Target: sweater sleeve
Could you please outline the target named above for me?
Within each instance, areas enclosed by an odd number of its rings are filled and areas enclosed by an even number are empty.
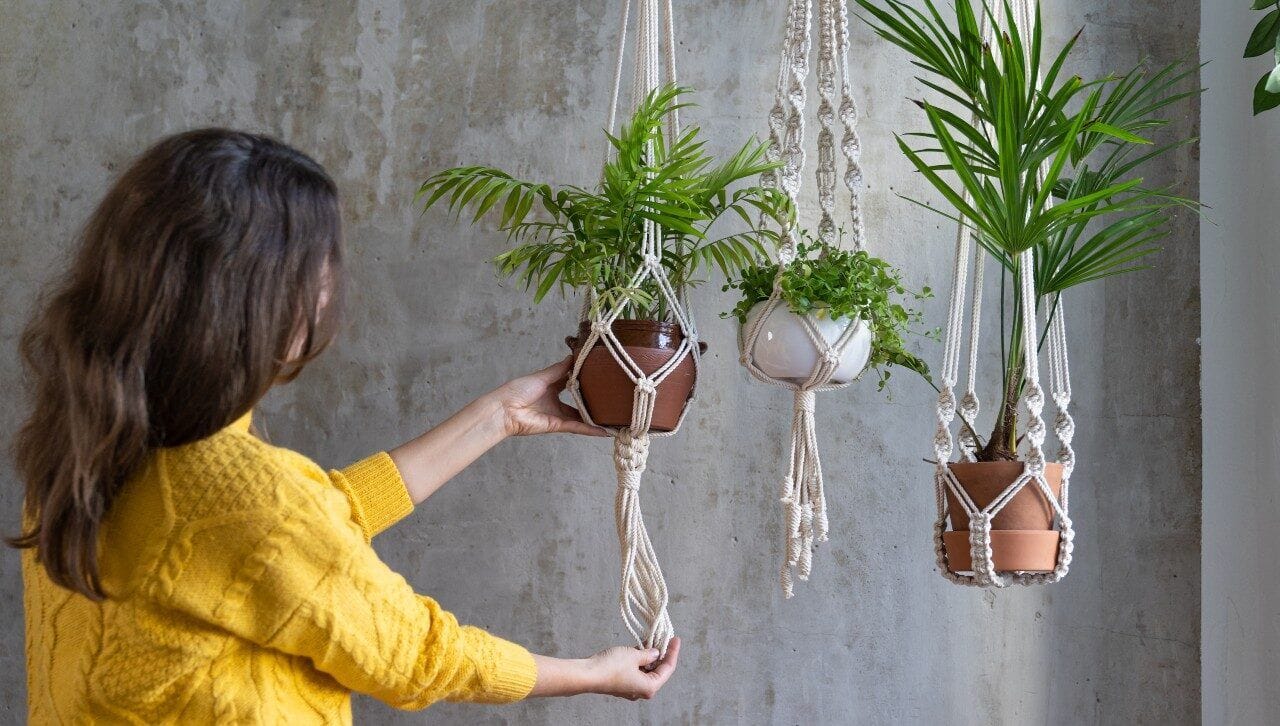
[[[331,471],[329,475],[333,484],[346,495],[350,505],[353,520],[362,530],[367,542],[413,512],[414,507],[405,484],[394,462],[386,452],[380,452],[340,470]]]
[[[338,490],[308,481],[292,481],[284,494],[277,492],[267,506],[188,525],[175,550],[183,560],[172,565],[160,582],[159,593],[177,608],[260,645],[306,658],[345,686],[401,709],[421,709],[441,699],[493,703],[516,701],[528,695],[536,680],[536,665],[528,650],[476,628],[461,625],[433,599],[416,594],[407,582],[379,559],[351,514],[346,498]]]

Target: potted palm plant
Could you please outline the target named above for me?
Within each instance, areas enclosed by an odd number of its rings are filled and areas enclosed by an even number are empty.
[[[666,132],[673,112],[687,105],[679,100],[688,90],[669,85],[649,93],[616,135],[606,134],[614,152],[603,166],[600,182],[593,188],[520,180],[497,168],[467,165],[438,172],[426,180],[418,191],[426,209],[441,202],[456,213],[471,207],[473,224],[492,211],[514,247],[494,258],[501,276],[518,278],[539,303],[553,290],[582,293],[593,310],[621,309],[624,314],[612,323],[613,333],[647,376],[672,358],[686,336],[669,309],[669,303],[651,278],[637,285],[632,282],[643,263],[642,242],[646,220],[659,226],[663,237],[661,264],[676,291],[699,284],[712,269],[728,277],[761,259],[767,242],[776,237],[761,222],[785,223],[794,214],[786,194],[754,184],[739,184],[779,165],[765,160],[766,145],[752,139],[720,163],[707,154],[697,126],[686,129],[677,136]],[[624,427],[632,424],[633,382],[602,342],[597,342],[583,363],[579,376],[582,397],[593,422],[606,427]],[[650,430],[661,432],[674,429],[695,385],[696,367],[687,356],[658,385]],[[736,231],[713,237],[710,229],[723,218],[743,222]],[[576,353],[588,336],[589,322],[566,341]]]
[[[858,0],[875,33],[908,52],[925,74],[918,80],[937,94],[946,107],[920,100],[930,129],[897,139],[903,154],[952,208],[934,210],[969,228],[980,247],[999,264],[1001,279],[1002,395],[988,437],[977,436],[975,421],[964,422],[975,442],[971,462],[950,462],[951,471],[979,509],[991,502],[1024,472],[1017,413],[1025,382],[1021,316],[1038,315],[1052,321],[1062,292],[1104,278],[1144,269],[1143,259],[1157,251],[1172,209],[1197,205],[1163,187],[1146,184],[1140,174],[1145,165],[1194,139],[1154,144],[1147,136],[1168,124],[1159,114],[1199,90],[1178,90],[1198,67],[1178,62],[1149,72],[1143,66],[1089,81],[1063,72],[1079,34],[1042,65],[1042,27],[1038,6],[1027,28],[1019,28],[1011,5],[1006,0],[1001,11],[983,3],[987,24],[1009,29],[985,43],[978,18],[968,0],[957,1],[950,24],[930,0],[919,10],[899,0],[884,0],[883,9],[869,0]],[[993,520],[992,547],[997,571],[1053,571],[1058,550],[1053,511],[1040,488],[1023,487]],[[951,570],[968,569],[968,516],[949,491],[950,537],[943,537]],[[1028,249],[1034,250],[1034,309],[1025,309],[1016,292],[1020,258]],[[1052,491],[1058,493],[1063,469],[1048,464],[1043,474]]]
[[[740,300],[729,314],[739,320],[741,337],[764,313],[770,315],[752,353],[757,366],[771,378],[802,384],[817,366],[818,349],[813,345],[802,316],[811,313],[818,333],[830,344],[834,344],[852,320],[856,326],[852,340],[843,349],[830,381],[834,384],[847,384],[868,368],[878,371],[880,389],[884,388],[890,376],[889,366],[897,365],[929,378],[928,366],[922,359],[906,350],[904,336],[912,332],[911,326],[921,323],[922,313],[901,304],[902,297],[921,301],[932,295],[929,287],[915,293],[903,285],[900,272],[881,259],[861,250],[852,251],[828,244],[801,229],[796,259],[784,267],[780,278],[778,262],[749,266],[723,288],[740,292]],[[776,284],[783,304],[770,309],[767,304]]]

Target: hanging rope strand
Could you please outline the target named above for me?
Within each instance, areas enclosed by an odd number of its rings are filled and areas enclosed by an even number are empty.
[[[774,379],[757,365],[753,353],[769,318],[784,304],[781,295],[784,276],[797,257],[798,231],[792,222],[780,230],[777,272],[772,293],[743,328],[740,337],[740,361],[756,380],[793,391],[793,410],[788,470],[782,481],[779,497],[783,512],[785,553],[780,578],[784,596],[792,597],[794,580],[806,580],[811,571],[813,545],[827,539],[829,524],[814,412],[815,393],[845,387],[861,376],[832,381],[848,352],[854,344],[870,349],[870,332],[865,320],[847,319],[833,341],[824,335],[812,314],[797,316],[818,359],[806,377],[792,380]],[[863,247],[863,231],[859,199],[863,177],[858,163],[859,143],[855,127],[857,115],[848,77],[848,21],[846,0],[817,0],[818,55],[816,69],[819,95],[816,178],[820,216],[818,235],[825,243],[834,244],[836,235],[837,158],[845,159],[844,187],[850,194],[850,235],[855,250]],[[793,0],[788,4],[774,103],[768,116],[769,134],[766,159],[783,162],[781,170],[763,173],[760,183],[770,189],[781,189],[798,208],[806,155],[805,143],[809,55],[812,45],[811,27],[815,19],[812,0]],[[839,155],[835,148],[835,127],[837,118],[842,128]]]
[[[651,438],[676,434],[688,412],[687,404],[672,431],[650,432],[658,387],[687,360],[692,360],[695,384],[699,370],[698,336],[693,317],[686,308],[684,284],[672,285],[662,264],[664,236],[660,226],[647,219],[641,227],[640,251],[641,263],[626,282],[628,288],[654,287],[671,319],[679,325],[685,336],[670,358],[647,374],[613,332],[614,323],[628,310],[628,302],[616,300],[604,305],[588,290],[582,310],[582,321],[588,323],[588,337],[579,346],[566,387],[586,422],[593,425],[588,405],[583,399],[579,377],[592,351],[604,350],[633,383],[631,425],[608,430],[614,438],[614,461],[616,473],[615,520],[620,546],[620,580],[619,609],[625,625],[641,647],[655,647],[664,655],[674,631],[668,609],[668,589],[642,515],[639,493]],[[662,86],[664,70],[670,83],[675,81],[674,21],[671,0],[623,0],[613,88],[610,96],[609,131],[614,132],[628,33],[635,32],[630,108],[635,109],[650,93]],[[679,120],[674,111],[664,122],[670,139],[678,138]],[[646,152],[652,160],[657,149],[651,140]]]

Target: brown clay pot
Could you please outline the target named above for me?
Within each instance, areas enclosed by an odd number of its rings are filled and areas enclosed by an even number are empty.
[[[1053,508],[1038,486],[1030,483],[1014,496],[993,519],[991,541],[996,571],[1049,572],[1055,568],[1060,534],[1053,529]],[[1024,463],[1019,461],[996,462],[953,462],[949,467],[962,487],[979,508],[987,506],[1023,472]],[[952,531],[944,532],[944,544],[950,569],[954,572],[970,570],[972,565],[968,536],[969,519],[960,503],[948,489],[946,493]],[[1062,465],[1055,463],[1046,463],[1045,478],[1056,497],[1061,493]]]
[[[634,384],[601,341],[597,341],[583,363],[579,376],[580,391],[588,412],[595,423],[607,427],[626,427],[632,424]],[[644,320],[619,319],[613,323],[612,330],[628,354],[647,375],[653,373],[674,356],[684,337],[681,327],[675,323]],[[665,432],[674,430],[694,388],[696,373],[692,356],[687,356],[658,385],[650,431]],[[584,322],[579,326],[578,337],[566,337],[566,342],[576,355],[590,332],[590,322]],[[706,343],[699,343],[700,352],[706,351]]]

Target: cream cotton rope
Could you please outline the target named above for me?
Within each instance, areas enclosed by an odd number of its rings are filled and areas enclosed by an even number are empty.
[[[625,302],[609,308],[593,306],[589,295],[583,306],[582,320],[589,323],[589,335],[579,348],[566,386],[586,422],[594,425],[581,394],[579,376],[589,353],[599,341],[634,384],[631,426],[608,430],[614,439],[614,460],[617,477],[615,515],[621,553],[621,579],[620,608],[624,624],[640,646],[658,648],[664,656],[674,630],[668,611],[668,589],[641,513],[639,490],[648,455],[650,438],[676,434],[687,412],[687,404],[672,432],[649,432],[658,387],[687,357],[692,359],[696,380],[699,362],[698,335],[692,316],[686,310],[684,289],[674,289],[662,265],[663,231],[650,220],[644,221],[641,265],[628,282],[633,289],[648,281],[655,285],[685,337],[669,360],[652,373],[646,375],[612,331],[612,325],[624,312]],[[674,29],[671,0],[638,0],[631,106],[636,107],[650,92],[662,86],[660,59],[665,59],[666,82],[675,83]],[[624,56],[633,0],[624,1],[608,124],[611,134],[616,123]],[[679,136],[678,118],[673,111],[666,125],[669,139]]]
[[[842,388],[852,382],[831,382],[847,346],[866,328],[866,321],[851,318],[834,341],[826,341],[811,313],[800,316],[808,338],[819,355],[817,364],[803,382],[780,380],[765,373],[753,358],[756,344],[771,314],[782,304],[781,284],[785,270],[797,257],[797,231],[793,225],[783,229],[773,292],[762,310],[740,335],[740,362],[757,380],[794,391],[789,468],[779,492],[784,514],[785,552],[780,577],[785,598],[793,596],[793,579],[807,580],[811,572],[814,543],[828,539],[828,514],[814,418],[815,392]],[[819,95],[816,179],[820,212],[818,236],[824,243],[833,244],[836,236],[835,211],[837,164],[834,123],[838,120],[842,129],[840,149],[845,168],[842,179],[849,194],[849,233],[855,251],[864,248],[864,229],[859,200],[863,181],[859,160],[860,144],[856,131],[857,111],[848,80],[848,14],[846,0],[818,0],[818,26],[817,87]],[[769,116],[768,159],[785,163],[779,171],[763,174],[764,186],[782,189],[795,204],[798,200],[806,157],[804,143],[813,0],[791,0],[787,13],[775,100]]]
[[[1071,392],[1065,328],[1065,301],[1060,294],[1048,325],[1046,345],[1050,374],[1050,390],[1056,409],[1054,432],[1059,442],[1058,459],[1063,468],[1060,498],[1054,495],[1045,476],[1045,425],[1043,420],[1044,392],[1040,384],[1034,278],[1035,261],[1033,248],[1018,255],[1018,292],[1022,309],[1032,313],[1022,315],[1022,337],[1025,362],[1023,399],[1029,415],[1026,436],[1028,451],[1022,474],[985,507],[979,509],[947,465],[953,451],[951,424],[957,413],[954,390],[958,377],[972,231],[963,223],[958,227],[939,395],[937,401],[937,430],[934,438],[935,474],[935,497],[938,515],[933,529],[938,571],[955,584],[1002,587],[1012,584],[1028,585],[1057,582],[1067,574],[1072,557],[1074,533],[1068,511],[1069,480],[1074,466],[1073,438],[1075,425],[1069,411]],[[1042,573],[1020,572],[1001,574],[995,568],[991,543],[992,521],[1012,498],[1027,486],[1036,486],[1051,507],[1060,536],[1055,570]],[[984,250],[974,248],[974,288],[971,299],[967,388],[958,408],[962,423],[959,444],[961,460],[973,461],[977,444],[971,431],[980,406],[975,389]],[[948,517],[946,495],[948,490],[969,516],[969,543],[973,569],[970,574],[953,573],[948,566],[943,539]],[[1013,5],[1015,22],[1022,29],[1024,45],[1031,43],[1027,34],[1034,16],[1032,0],[1016,0]],[[992,31],[984,12],[982,32],[984,42],[991,43]]]

